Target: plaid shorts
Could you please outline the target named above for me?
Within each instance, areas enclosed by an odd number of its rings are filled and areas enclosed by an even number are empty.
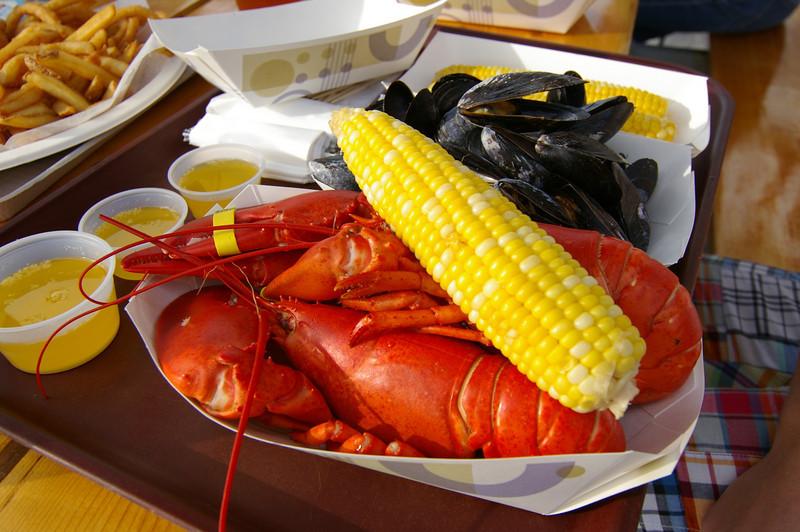
[[[800,349],[800,274],[785,271],[749,262],[709,256],[703,259],[693,298],[704,326],[704,355],[706,378],[706,390],[697,425],[688,446],[672,474],[648,485],[639,525],[639,531],[668,531],[699,530],[704,512],[722,493],[730,483],[764,456],[771,446],[781,408],[792,375],[795,370]]]

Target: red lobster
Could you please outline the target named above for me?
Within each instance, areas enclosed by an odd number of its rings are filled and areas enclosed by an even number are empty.
[[[328,414],[319,404],[317,391],[302,375],[317,385],[339,420],[366,432],[363,436],[345,428],[345,434],[361,443],[369,438],[381,453],[390,441],[388,453],[401,454],[418,452],[435,457],[471,457],[480,449],[486,457],[624,451],[624,436],[621,426],[608,411],[577,415],[542,392],[503,357],[491,354],[478,344],[417,332],[388,332],[352,347],[349,334],[364,312],[291,300],[263,303],[273,314],[272,335],[301,374],[272,362],[265,367],[256,391],[256,416],[265,411],[295,417],[306,423]],[[167,377],[185,394],[199,400],[207,411],[212,407],[201,398],[209,395],[226,404],[243,392],[191,393],[194,389],[227,387],[245,382],[241,378],[229,379],[232,374],[245,374],[249,368],[243,349],[232,344],[250,346],[256,342],[255,310],[239,301],[227,288],[217,286],[183,295],[166,308],[159,319],[156,343],[159,360]],[[312,441],[320,431],[336,426],[326,423],[315,430],[295,436],[302,441]],[[345,443],[343,447],[359,452],[358,445]]]
[[[158,320],[155,339],[161,367],[168,379],[186,396],[196,400],[210,414],[225,419],[238,419],[241,414],[253,364],[258,319],[252,305],[239,301],[225,288],[217,286],[204,289],[197,297],[182,297],[173,302]],[[332,416],[323,397],[301,372],[267,360],[254,394],[254,402],[250,414],[252,418],[267,415],[272,424],[279,424],[282,416],[305,423],[310,426],[329,420]]]
[[[603,449],[582,429],[574,429],[579,435],[560,445],[533,443],[552,426],[548,420],[555,419],[559,434],[581,425],[580,416],[562,408],[548,397],[510,384],[508,396],[523,396],[539,406],[539,418],[516,412],[508,427],[488,420],[512,419],[504,413],[511,408],[503,393],[493,394],[478,383],[486,376],[489,382],[525,380],[503,362],[476,345],[394,329],[412,327],[442,333],[443,326],[465,321],[464,316],[420,267],[408,250],[390,233],[384,231],[371,213],[346,207],[347,216],[332,218],[362,223],[342,225],[338,233],[314,245],[294,265],[268,282],[262,293],[268,297],[296,296],[311,301],[339,300],[341,304],[368,310],[392,309],[365,314],[330,306],[311,306],[297,302],[263,303],[274,312],[273,334],[288,352],[292,362],[322,390],[338,417],[385,440],[401,439],[434,456],[469,456],[479,447],[488,456]],[[656,399],[674,391],[686,379],[699,353],[701,329],[689,296],[670,271],[626,243],[587,231],[544,227],[602,283],[649,342],[639,379],[641,393],[636,402]],[[374,370],[362,379],[383,384],[383,389],[362,390],[345,378],[332,382],[332,376],[342,377],[344,370],[361,372],[362,364]],[[395,400],[402,405],[389,405],[386,389],[414,389],[410,399]],[[160,271],[183,266],[163,254],[149,255],[159,258]],[[468,328],[450,327],[447,335],[476,338]],[[422,412],[412,409],[425,395],[438,398]],[[469,361],[439,362],[450,357],[449,352],[471,353]],[[436,347],[436,357],[418,353],[427,342]],[[603,434],[615,434],[615,425],[603,421]],[[380,367],[370,352],[385,349]],[[414,431],[421,425],[432,432],[428,437]],[[427,379],[431,389],[410,386]],[[393,290],[402,290],[368,299],[362,297]],[[304,202],[325,197],[305,194]],[[616,448],[616,438],[609,435],[610,448]],[[396,310],[404,307],[413,299],[412,310]],[[325,350],[313,342],[330,342]],[[435,372],[446,367],[446,379]],[[309,350],[315,363],[306,360]],[[508,432],[526,435],[505,437]],[[470,401],[477,405],[473,412]]]

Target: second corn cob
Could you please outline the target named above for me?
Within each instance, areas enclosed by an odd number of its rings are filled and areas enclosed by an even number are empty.
[[[377,111],[343,109],[334,113],[331,125],[347,163],[371,204],[419,259],[421,263],[493,344],[541,389],[566,406],[580,413],[608,407],[619,417],[637,392],[634,379],[646,347],[636,328],[591,276],[540,228],[476,174],[452,158],[443,148],[403,123]]]

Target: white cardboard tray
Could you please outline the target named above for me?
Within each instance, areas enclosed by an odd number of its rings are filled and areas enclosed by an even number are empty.
[[[704,390],[702,356],[686,383],[668,398],[646,405],[629,408],[622,420],[629,450],[621,453],[609,453],[490,459],[444,459],[349,455],[300,446],[282,434],[274,433],[253,423],[249,425],[247,436],[257,440],[310,453],[499,503],[543,514],[556,514],[576,509],[669,474],[675,466],[694,428],[699,412]],[[155,323],[162,310],[172,301],[185,292],[198,289],[203,280],[186,278],[166,284],[133,298],[125,308],[143,340],[155,364],[160,370],[153,344]],[[268,201],[273,201],[307,191],[303,189],[250,185],[230,205],[240,208]],[[193,401],[187,399],[199,413],[234,432],[237,426],[206,415]]]
[[[406,69],[416,57],[445,1],[438,0],[424,6],[403,5],[391,0],[306,0],[301,2],[267,8],[186,18],[155,20],[149,22],[153,32],[163,45],[183,60],[207,80],[225,92],[237,94],[254,105],[265,105],[288,100],[374,78]]]

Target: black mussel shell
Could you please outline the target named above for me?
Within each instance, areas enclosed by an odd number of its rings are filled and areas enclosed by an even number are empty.
[[[573,211],[565,210],[561,204],[554,199],[545,191],[529,182],[518,179],[505,178],[496,181],[494,187],[513,203],[525,214],[535,221],[570,227],[577,227]]]
[[[501,74],[485,80],[471,88],[463,95],[458,104],[459,110],[466,111],[486,106],[493,103],[522,98],[529,95],[573,85],[584,84],[584,80],[571,76],[545,72],[517,72],[513,73]]]
[[[584,80],[573,76],[542,72],[519,72],[499,75],[488,79],[473,87],[463,95],[457,106],[460,112],[478,126],[500,126],[518,132],[546,132],[564,129],[573,123],[582,121],[592,117],[589,113],[581,108],[557,103],[523,99],[527,95],[583,84]]]
[[[547,95],[547,102],[558,103],[578,107],[583,107],[586,103],[586,93],[584,84],[579,84],[550,90]],[[574,71],[567,71],[563,75],[572,76],[582,80],[580,75]]]
[[[597,101],[583,107],[583,111],[589,112],[590,118],[570,126],[569,130],[581,133],[602,142],[606,142],[620,130],[633,112],[634,108],[633,104],[629,102],[625,96],[617,96]]]
[[[509,177],[525,181],[538,188],[544,188],[545,184],[554,180],[556,176],[546,168],[536,159],[535,142],[528,138],[504,129],[484,127],[481,133],[481,142],[487,157],[503,171]]]
[[[413,91],[403,82],[398,80],[391,83],[387,89],[382,102],[382,106],[381,110],[389,115],[402,121],[405,121],[406,113],[414,98]]]
[[[655,160],[648,158],[641,158],[625,167],[625,172],[631,181],[639,191],[643,201],[647,202],[652,195],[657,183],[658,177],[658,165]]]
[[[578,123],[589,119],[590,115],[581,109],[560,104],[529,100],[518,99],[498,102],[469,110],[460,110],[460,113],[473,123],[480,126],[499,126],[519,133],[542,132],[549,132],[567,129]]]
[[[569,132],[557,132],[539,136],[536,142],[536,152],[539,159],[545,167],[572,183],[597,201],[603,208],[612,213],[617,211],[621,192],[611,168],[609,159],[614,152],[601,143],[587,137]]]
[[[480,137],[481,128],[466,120],[455,108],[445,113],[439,124],[435,138],[436,141],[447,149],[451,148],[465,148],[469,143],[472,136]]]
[[[646,210],[639,191],[630,180],[620,165],[615,163],[611,163],[613,174],[621,191],[617,219],[621,221],[630,242],[636,247],[646,251],[650,241],[650,227]]]
[[[506,176],[487,156],[481,142],[481,128],[469,122],[459,113],[457,109],[453,108],[445,114],[440,123],[435,137],[436,141],[455,158],[474,170],[490,177],[501,178]]]
[[[309,161],[308,164],[311,176],[318,181],[327,185],[336,190],[346,190],[361,191],[356,181],[355,177],[347,166],[340,152],[339,154],[331,155]]]
[[[596,140],[575,132],[569,131],[560,131],[541,135],[535,138],[537,147],[543,147],[547,146],[556,149],[561,149],[580,154],[597,159],[625,164],[626,162],[622,155],[610,148],[605,144]]]
[[[408,107],[403,121],[429,138],[434,138],[439,124],[439,114],[432,93],[426,88],[419,90]]]
[[[454,73],[440,78],[434,85],[431,90],[437,108],[440,113],[444,114],[457,105],[460,99],[467,90],[480,83],[480,79],[464,73]]]
[[[562,180],[560,185],[551,185],[550,195],[561,207],[564,212],[568,212],[573,220],[576,228],[595,230],[604,235],[614,237],[628,241],[628,236],[624,229],[612,215],[584,192],[573,184]]]

